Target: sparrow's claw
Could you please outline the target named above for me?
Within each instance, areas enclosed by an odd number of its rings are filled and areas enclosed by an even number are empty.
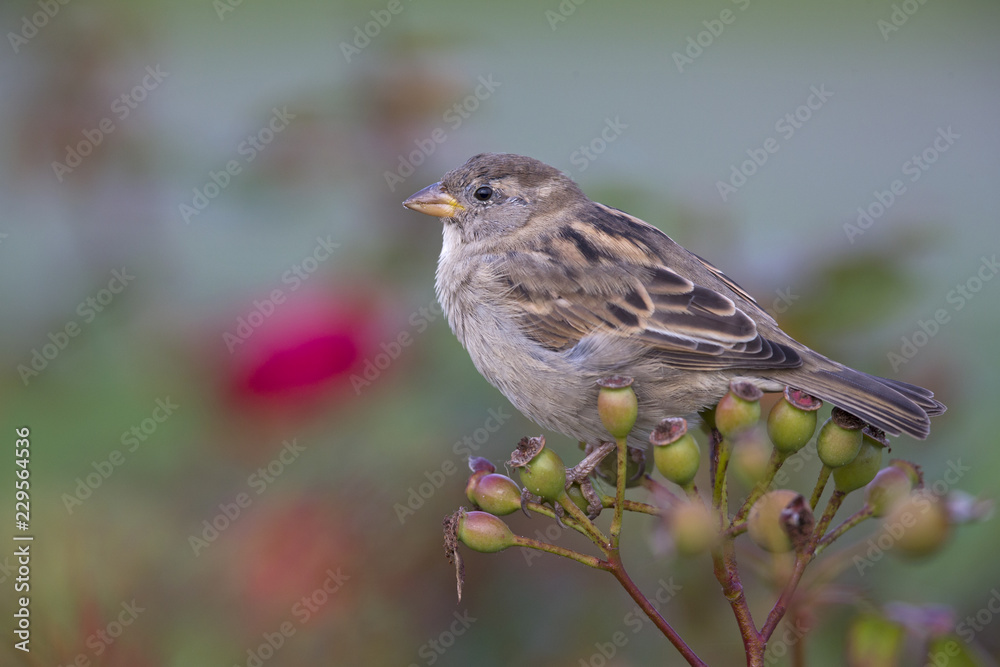
[[[563,507],[557,503],[553,505],[553,507],[555,514],[555,518],[560,527],[564,528],[564,529],[569,527],[564,523],[563,518],[565,515],[565,511]]]
[[[529,511],[527,507],[527,503],[532,502],[540,502],[540,498],[529,493],[527,489],[523,489],[521,495],[521,508],[525,515],[531,517],[532,515]]]
[[[586,456],[575,466],[567,470],[567,487],[573,483],[577,483],[582,484],[586,480],[605,457],[616,449],[616,444],[612,442],[603,442],[595,447],[588,444],[585,450]]]
[[[581,491],[584,497],[588,502],[588,517],[592,520],[596,518],[601,513],[604,508],[603,503],[599,495],[594,488],[589,478],[579,483]]]

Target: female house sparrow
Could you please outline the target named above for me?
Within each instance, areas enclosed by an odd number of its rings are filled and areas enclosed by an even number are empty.
[[[904,432],[922,440],[929,434],[929,418],[946,410],[925,388],[856,371],[829,359],[790,338],[747,292],[711,264],[688,251],[653,226],[616,209],[589,200],[568,176],[538,160],[515,154],[479,154],[402,203],[405,207],[443,219],[443,246],[436,273],[436,292],[452,329],[482,375],[537,424],[589,443],[611,440],[597,413],[598,379],[618,374],[632,377],[640,405],[634,440],[644,439],[662,417],[687,415],[719,402],[733,378],[747,379],[766,391],[780,391],[787,385],[824,399],[894,436]]]

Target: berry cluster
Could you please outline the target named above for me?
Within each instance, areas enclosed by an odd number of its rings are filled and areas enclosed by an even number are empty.
[[[483,458],[472,459],[466,494],[477,510],[461,509],[445,520],[446,548],[457,569],[461,597],[462,565],[457,543],[488,554],[516,546],[544,551],[611,573],[691,665],[705,665],[636,586],[622,564],[619,546],[623,515],[626,511],[660,517],[676,552],[687,557],[710,552],[716,576],[734,612],[749,665],[763,665],[768,642],[781,620],[803,608],[809,596],[797,590],[806,566],[849,530],[869,519],[879,519],[892,538],[892,552],[905,556],[924,556],[941,549],[956,523],[982,518],[986,511],[957,511],[962,503],[925,490],[919,466],[897,459],[882,468],[885,434],[837,407],[817,430],[821,400],[789,387],[762,420],[761,391],[750,383],[735,381],[718,404],[704,415],[710,466],[710,492],[703,496],[694,483],[702,461],[702,449],[684,418],[664,418],[650,436],[653,466],[658,474],[682,491],[678,493],[648,472],[646,451],[625,444],[639,413],[631,378],[616,376],[601,382],[597,408],[612,441],[586,447],[586,457],[570,470],[541,436],[522,439],[507,465],[517,470],[521,487]],[[743,535],[775,559],[774,583],[778,597],[763,623],[754,622],[745,596],[737,561],[737,540]],[[518,511],[548,516],[588,537],[600,551],[599,557],[514,534],[501,517]],[[815,438],[816,453],[822,466],[809,498],[789,488],[774,488],[780,468]],[[735,511],[730,513],[728,473],[732,460],[735,473],[751,489]],[[830,525],[848,494],[864,488],[864,505],[834,528]],[[627,488],[643,487],[651,493],[652,504],[625,499]],[[815,513],[831,476],[834,488],[818,518]],[[594,521],[606,510],[613,513],[607,533]],[[614,487],[614,495],[606,494],[594,480],[602,480]]]

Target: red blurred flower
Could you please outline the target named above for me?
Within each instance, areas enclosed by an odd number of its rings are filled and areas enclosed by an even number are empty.
[[[230,545],[231,553],[224,559],[228,583],[241,600],[246,622],[255,627],[265,628],[292,615],[300,623],[322,616],[345,605],[352,595],[346,582],[357,575],[356,541],[349,526],[335,511],[337,498],[305,496],[290,502],[280,502],[276,507],[257,507],[238,528]]]
[[[228,329],[223,339],[233,356],[228,379],[229,390],[237,401],[280,407],[310,404],[333,393],[351,389],[350,378],[361,366],[366,355],[378,339],[377,315],[370,301],[362,303],[356,299],[349,301],[337,296],[319,293],[285,295],[281,303],[255,301],[252,310],[237,317],[236,324]]]

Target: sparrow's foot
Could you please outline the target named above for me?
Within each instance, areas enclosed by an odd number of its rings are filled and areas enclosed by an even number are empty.
[[[597,446],[587,444],[585,450],[585,458],[573,468],[567,470],[567,489],[574,484],[578,485],[588,504],[588,518],[595,519],[603,509],[603,504],[598,493],[594,488],[590,477],[594,470],[606,456],[617,449],[614,442],[603,442]]]

